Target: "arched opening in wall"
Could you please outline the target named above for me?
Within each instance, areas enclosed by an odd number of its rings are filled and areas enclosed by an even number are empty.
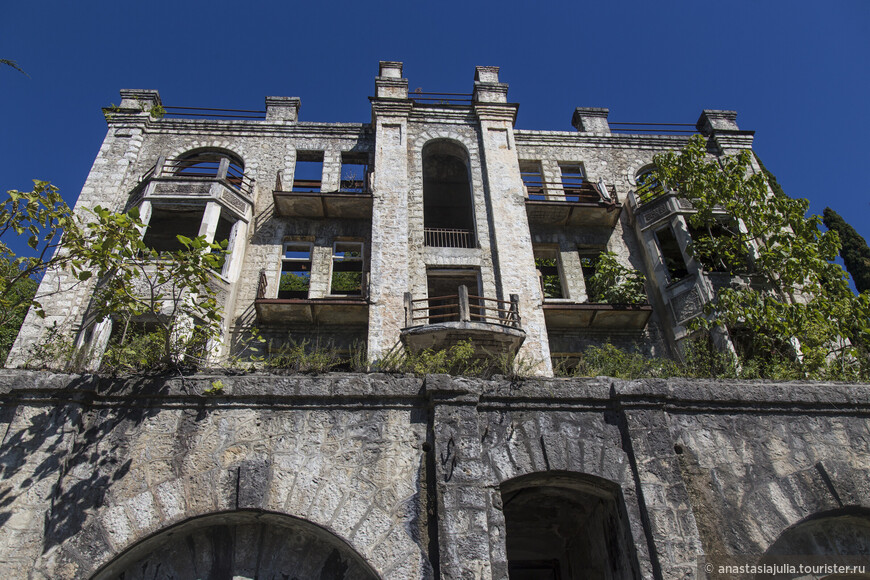
[[[284,578],[346,580],[374,580],[379,577],[364,560],[341,538],[307,521],[284,515],[250,511],[240,511],[198,517],[159,532],[135,545],[106,565],[93,576],[93,580],[125,580],[151,578],[207,578],[214,580],[269,578]]]
[[[226,151],[218,150],[202,150],[187,153],[177,158],[166,160],[171,167],[172,173],[177,176],[197,178],[225,178],[230,185],[239,190],[245,189],[248,184],[244,174],[244,163],[239,157]]]
[[[559,474],[547,473],[519,477],[502,484],[501,490],[506,529],[506,548],[510,580],[616,580],[640,578],[635,548],[629,529],[627,513],[618,486],[597,478],[564,473]]]
[[[769,548],[759,563],[775,567],[776,574],[757,574],[756,579],[813,580],[870,580],[870,508],[849,507],[813,515],[785,530]]]
[[[425,245],[432,247],[456,247],[471,248],[476,246],[476,241],[469,171],[468,155],[460,145],[449,141],[433,141],[424,146],[422,153],[424,212],[424,229]]]

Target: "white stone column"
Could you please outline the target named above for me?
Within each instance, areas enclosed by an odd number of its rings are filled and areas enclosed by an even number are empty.
[[[474,91],[474,110],[479,121],[482,164],[490,219],[497,227],[493,228],[491,241],[499,298],[506,301],[511,293],[520,295],[519,310],[522,328],[527,334],[518,356],[527,363],[531,363],[535,375],[552,376],[552,367],[546,327],[542,308],[543,298],[535,267],[534,256],[525,205],[523,184],[514,140],[513,129],[517,106],[507,103],[507,85],[498,82],[498,67],[477,67]]]
[[[213,201],[209,201],[206,206],[200,228],[197,236],[205,236],[207,243],[213,243],[221,214],[221,207],[219,203]]]
[[[375,134],[375,171],[372,182],[373,198],[370,270],[371,274],[368,341],[368,355],[370,360],[376,362],[397,345],[404,322],[404,293],[410,289],[409,276],[409,248],[408,195],[409,187],[407,131],[411,104],[408,98],[408,81],[402,77],[402,62],[380,62],[380,75],[376,78],[376,95],[372,100],[372,123]]]

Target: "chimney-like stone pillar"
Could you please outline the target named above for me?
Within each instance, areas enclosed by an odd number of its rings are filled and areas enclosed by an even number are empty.
[[[473,95],[473,103],[507,103],[508,84],[499,82],[499,67],[493,66],[477,66],[475,73]]]
[[[299,112],[301,105],[301,99],[298,97],[293,97],[267,96],[265,100],[266,112],[266,120],[274,122],[296,123],[298,120]]]
[[[581,107],[577,107],[574,112],[572,118],[572,125],[580,132],[606,134],[610,134],[610,129],[608,121],[609,109],[605,108]]]

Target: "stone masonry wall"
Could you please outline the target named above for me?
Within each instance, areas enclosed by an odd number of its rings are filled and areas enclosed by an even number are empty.
[[[134,565],[175,567],[229,566],[245,577],[253,577],[251,570],[324,570],[340,578],[508,578],[502,489],[533,477],[537,485],[575,480],[612,496],[625,515],[627,538],[619,548],[632,563],[628,578],[705,578],[701,563],[743,554],[760,557],[793,527],[824,514],[867,511],[870,474],[870,386],[805,383],[784,384],[673,380],[556,379],[523,381],[481,380],[435,375],[421,379],[386,375],[200,375],[184,378],[106,379],[9,370],[0,372],[0,573],[15,578],[111,578]],[[281,550],[281,538],[302,537],[310,549],[267,561],[253,555],[259,550]],[[186,538],[199,560],[174,548],[168,533]],[[230,546],[231,559],[220,560],[221,546]]]

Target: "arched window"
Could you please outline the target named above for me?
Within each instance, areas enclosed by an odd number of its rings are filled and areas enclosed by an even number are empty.
[[[244,175],[244,164],[242,160],[229,152],[210,150],[203,150],[186,154],[175,159],[167,160],[171,165],[172,173],[177,176],[199,178],[224,178],[233,187],[243,191],[248,183]]]
[[[515,479],[502,484],[502,499],[506,528],[506,548],[510,580],[576,580],[592,578],[627,579],[639,579],[639,569],[623,503],[617,487],[609,482],[566,473],[562,474],[535,474]]]
[[[422,150],[425,245],[437,247],[475,247],[476,243],[468,160],[465,150],[457,144],[447,141],[435,141],[427,144]]]

